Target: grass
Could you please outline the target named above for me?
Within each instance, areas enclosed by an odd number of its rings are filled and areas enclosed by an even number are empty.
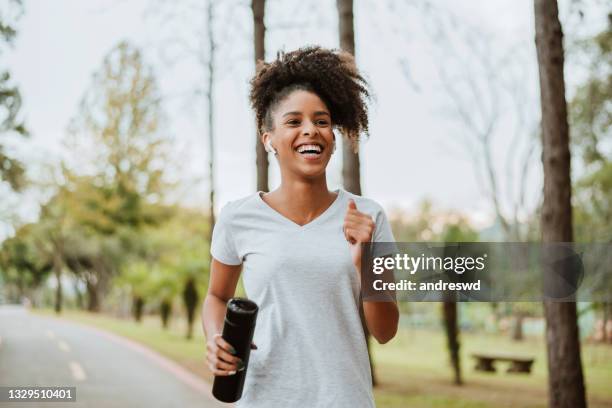
[[[514,342],[507,338],[497,335],[462,333],[461,338],[461,357],[464,386],[451,385],[452,377],[445,346],[445,339],[442,333],[422,330],[403,330],[393,341],[385,345],[373,344],[373,353],[381,386],[376,391],[377,401],[380,407],[500,407],[547,407],[547,372],[545,343],[540,338],[529,338],[521,342]],[[583,343],[582,356],[589,407],[612,407],[612,349],[610,345]],[[484,373],[473,370],[474,361],[470,354],[478,351],[505,352],[535,356],[531,375],[511,374],[506,373],[507,364],[497,363],[497,373]]]
[[[462,333],[461,338],[461,356],[464,385],[456,386],[452,384],[444,336],[441,331],[429,331],[421,329],[402,329],[394,339],[386,345],[371,343],[379,385],[375,390],[377,408],[409,407],[414,408],[472,408],[517,407],[534,408],[547,406],[547,379],[546,350],[543,340],[539,338],[529,338],[522,342],[516,342],[499,335]],[[186,329],[184,321],[174,320],[168,330],[162,330],[159,317],[146,316],[140,324],[108,316],[76,311],[65,311],[61,316],[67,319],[101,328],[144,344],[184,366],[207,380],[212,381],[212,377],[205,365],[205,341],[199,322],[194,323],[194,338],[190,341],[185,338]],[[582,347],[582,357],[587,391],[590,407],[612,407],[612,345],[584,343]],[[478,351],[500,351],[535,356],[535,362],[530,375],[509,374],[505,372],[507,364],[497,363],[497,373],[484,373],[473,371],[474,360],[469,355]],[[51,316],[53,311],[43,310],[35,312]]]

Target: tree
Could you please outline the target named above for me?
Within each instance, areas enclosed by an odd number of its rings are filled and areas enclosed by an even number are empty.
[[[99,310],[99,301],[110,285],[111,277],[117,273],[122,262],[141,240],[144,226],[160,224],[170,216],[163,202],[172,186],[163,175],[173,163],[169,162],[168,136],[163,133],[161,124],[164,119],[156,77],[150,67],[146,65],[140,50],[126,42],[120,42],[105,58],[101,68],[94,76],[92,84],[81,101],[79,113],[71,123],[69,145],[73,154],[70,166],[73,170],[64,171],[65,184],[62,191],[75,222],[79,226],[87,244],[85,256],[75,255],[72,259],[86,261],[73,264],[86,281],[90,298],[90,309]],[[92,144],[98,147],[93,153],[90,148]],[[86,174],[77,175],[76,170]]]
[[[544,174],[544,197],[541,222],[542,242],[569,242],[573,241],[572,220],[569,134],[565,96],[563,36],[561,24],[558,17],[558,6],[556,0],[534,0],[535,26],[535,40],[539,70],[542,118],[542,158]],[[545,299],[544,304],[548,359],[549,389],[549,407],[586,407],[586,400],[575,302],[555,302]]]
[[[342,143],[342,165],[343,185],[346,190],[357,195],[361,195],[360,172],[360,163],[358,149],[358,144],[352,145],[348,143]],[[337,0],[337,4],[339,27],[339,40],[341,49],[348,52],[355,57],[354,21],[353,14],[353,0]]]
[[[265,61],[265,34],[266,30],[265,21],[265,0],[252,0],[251,6],[252,10],[254,31],[253,40],[254,38],[254,56],[256,70],[260,61]],[[256,131],[256,156],[257,178],[257,191],[269,191],[269,185],[268,174],[269,168],[268,155],[263,145],[260,141],[259,128]]]
[[[609,107],[612,96],[612,13],[607,15],[608,25],[602,32],[578,42],[576,51],[587,63],[588,76],[586,82],[579,86],[570,104],[570,128],[572,136],[572,149],[580,155],[581,163],[585,170],[583,175],[574,184],[573,196],[575,204],[574,213],[574,230],[576,242],[612,242],[612,159],[612,152],[605,142],[612,124],[612,111]],[[608,342],[607,330],[609,317],[612,313],[612,303],[603,301],[593,303],[594,309],[601,311],[602,317],[601,341]]]
[[[122,201],[113,196],[112,189],[97,186],[95,177],[88,176],[76,176],[65,170],[64,175],[65,179],[64,183],[41,209],[41,215],[37,224],[42,232],[39,246],[56,261],[56,264],[61,264],[73,272],[75,277],[85,283],[88,296],[88,311],[100,311],[102,298],[109,287],[111,278],[118,269],[122,258],[130,251],[136,241],[130,227],[122,227],[116,221],[126,216],[119,216],[118,206]]]
[[[401,213],[391,214],[390,221],[396,240],[404,242],[417,242],[421,241],[436,242],[473,242],[478,241],[478,234],[470,225],[466,218],[461,214],[453,212],[443,212],[434,209],[431,201],[425,200],[420,204],[419,209],[414,217],[405,221]],[[442,322],[447,341],[447,346],[450,363],[453,370],[453,382],[458,385],[462,385],[459,336],[460,332],[459,321],[459,313],[457,305],[457,299],[449,297],[441,304]]]
[[[357,195],[361,195],[360,173],[359,146],[357,142],[353,143],[342,143],[342,165],[343,185],[346,190]],[[353,11],[353,0],[337,0],[336,4],[338,13],[339,35],[340,48],[354,56],[355,52],[354,26]],[[371,370],[372,383],[373,387],[377,385],[377,378],[375,374],[374,362],[372,357],[370,344],[371,338],[365,319],[362,302],[360,301],[359,311],[362,326],[365,335]]]
[[[20,297],[26,296],[30,296],[30,290],[35,289],[41,285],[44,281],[53,267],[52,261],[40,252],[35,242],[37,232],[35,224],[25,224],[18,228],[14,236],[5,240],[0,248],[0,271],[3,277],[3,280],[9,290],[9,295],[11,295],[11,286],[16,286],[16,293],[8,297],[14,301],[18,301]]]
[[[12,134],[24,136],[28,135],[25,125],[20,117],[20,113],[22,100],[19,89],[11,83],[11,76],[9,71],[0,67],[0,137],[4,138]],[[6,6],[0,12],[0,56],[5,50],[5,45],[12,46],[16,33],[15,23],[23,13],[23,6],[21,0],[9,0]],[[0,180],[8,183],[13,190],[18,191],[24,187],[25,181],[25,170],[22,162],[10,156],[5,150],[1,139],[0,141]]]
[[[216,49],[213,26],[214,16],[213,0],[207,0],[206,7],[208,50],[207,70],[208,84],[206,88],[206,93],[208,120],[209,162],[209,220],[210,224],[209,235],[209,242],[212,242],[212,233],[215,222],[214,209],[214,194],[215,190],[214,185],[214,124],[213,120],[214,116],[214,88],[213,90],[215,75],[215,53]]]
[[[442,305],[443,313],[443,322],[447,339],[447,344],[450,360],[454,375],[454,383],[461,386],[463,382],[461,372],[460,349],[459,333],[460,331],[459,325],[458,308],[456,295],[447,295],[449,298],[444,301]],[[446,224],[440,238],[442,242],[448,243],[453,242],[473,242],[478,240],[478,235],[463,218],[458,218],[450,223]]]
[[[574,196],[576,204],[575,230],[576,240],[584,242],[609,242],[612,238],[611,232],[612,216],[612,152],[605,142],[612,124],[612,110],[609,105],[612,98],[612,12],[608,16],[608,26],[601,32],[578,43],[578,51],[588,62],[588,76],[586,81],[577,88],[575,95],[569,106],[572,149],[580,155],[581,163],[584,168],[584,174],[574,185]]]

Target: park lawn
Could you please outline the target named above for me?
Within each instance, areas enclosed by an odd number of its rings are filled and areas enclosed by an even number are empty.
[[[372,348],[379,385],[374,391],[378,408],[438,408],[546,407],[547,374],[545,347],[542,339],[531,338],[517,343],[499,335],[461,333],[461,346],[464,386],[456,386],[452,384],[443,332],[418,329],[402,329],[392,341],[384,345],[380,345],[373,341]],[[205,340],[198,320],[194,325],[194,338],[190,341],[185,338],[186,329],[183,321],[175,319],[167,330],[162,329],[159,317],[146,315],[141,323],[100,314],[95,314],[79,311],[64,311],[62,318],[97,327],[131,339],[146,345],[189,369],[209,381],[213,380],[205,364]],[[584,343],[582,353],[589,407],[612,407],[612,346]],[[497,362],[498,372],[492,374],[473,371],[474,360],[469,355],[478,351],[499,351],[536,356],[531,375],[505,374],[506,364]],[[49,310],[39,310],[35,312],[48,316],[55,315]]]
[[[547,376],[546,351],[543,339],[529,338],[521,342],[514,342],[505,336],[465,333],[461,333],[461,360],[464,385],[459,387],[451,384],[452,376],[445,344],[446,340],[442,331],[410,330],[405,329],[386,345],[372,344],[373,351],[378,377],[381,383],[376,392],[377,403],[383,407],[547,407]],[[582,356],[589,407],[612,407],[612,346],[584,342],[582,349]],[[474,371],[474,361],[470,354],[476,352],[499,352],[535,356],[535,362],[530,375],[506,373],[507,363],[496,363],[498,373],[485,373]]]

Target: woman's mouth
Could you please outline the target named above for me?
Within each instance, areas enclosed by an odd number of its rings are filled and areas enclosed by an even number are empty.
[[[304,159],[309,160],[316,160],[322,157],[322,153],[324,149],[322,145],[315,143],[313,144],[303,144],[298,146],[295,150],[297,153],[301,155]]]

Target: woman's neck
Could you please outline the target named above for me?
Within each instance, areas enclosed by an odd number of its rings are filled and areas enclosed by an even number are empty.
[[[328,190],[325,177],[319,180],[315,181],[292,181],[292,183],[282,182],[278,189],[266,195],[266,201],[282,214],[293,220],[300,225],[305,225],[320,215],[332,204],[337,195]]]

